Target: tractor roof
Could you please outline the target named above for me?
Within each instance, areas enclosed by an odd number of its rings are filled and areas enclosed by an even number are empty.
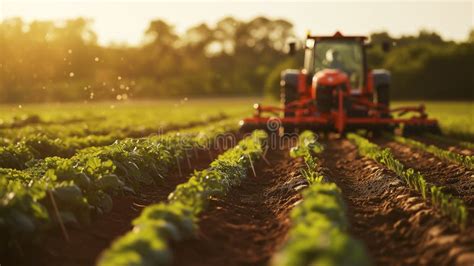
[[[315,41],[324,40],[329,40],[327,39],[334,40],[353,40],[362,41],[367,40],[367,37],[365,36],[359,35],[361,36],[351,35],[344,35],[340,32],[338,31],[333,35],[328,35],[322,36],[310,35],[308,32],[307,39],[314,39]]]

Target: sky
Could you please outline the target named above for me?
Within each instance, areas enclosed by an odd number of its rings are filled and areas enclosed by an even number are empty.
[[[21,17],[26,21],[39,20],[61,20],[82,16],[93,20],[93,28],[98,35],[100,44],[106,45],[110,43],[136,45],[143,41],[143,33],[152,19],[160,18],[174,25],[178,32],[182,33],[191,26],[204,22],[211,25],[227,15],[242,19],[250,19],[261,14],[273,18],[285,18],[294,24],[297,35],[303,37],[309,29],[314,34],[332,34],[338,29],[344,34],[366,34],[377,31],[387,31],[396,37],[405,34],[415,34],[421,29],[436,31],[446,39],[461,41],[466,39],[469,31],[474,27],[474,1],[427,1],[423,0],[413,1],[373,1],[369,2],[353,1],[288,1],[266,0],[250,1],[246,0],[216,1],[179,1],[145,0],[139,1],[113,0],[0,0],[0,18]]]

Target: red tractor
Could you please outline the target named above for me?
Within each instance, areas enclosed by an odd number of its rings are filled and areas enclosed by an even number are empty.
[[[362,129],[370,130],[374,132],[391,131],[403,123],[404,134],[414,134],[420,132],[438,133],[439,129],[437,121],[433,119],[428,119],[424,106],[390,108],[390,73],[385,70],[369,70],[367,66],[366,48],[368,47],[367,38],[363,36],[344,36],[338,31],[332,36],[312,36],[308,35],[305,44],[304,68],[300,70],[286,70],[281,73],[281,107],[254,104],[255,112],[254,116],[241,121],[241,129],[246,132],[255,129],[267,129],[276,130],[275,126],[282,126],[286,132],[296,130],[307,129],[341,133]],[[295,43],[290,43],[290,55],[295,53]],[[384,51],[388,50],[390,46],[384,42],[383,47]]]

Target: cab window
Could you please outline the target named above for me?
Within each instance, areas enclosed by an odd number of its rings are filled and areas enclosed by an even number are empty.
[[[363,69],[363,51],[360,43],[352,41],[328,40],[324,40],[316,43],[314,47],[314,69],[315,73],[321,70],[330,68],[340,70],[346,73],[349,77],[352,88],[358,90],[362,89],[364,76]]]

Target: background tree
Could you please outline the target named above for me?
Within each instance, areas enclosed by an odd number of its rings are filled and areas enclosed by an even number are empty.
[[[171,24],[159,19],[151,21],[144,34],[145,40],[142,45],[134,47],[123,45],[99,46],[90,20],[80,18],[67,20],[60,23],[52,21],[35,21],[27,23],[18,18],[0,21],[0,103],[60,101],[83,101],[137,99],[153,99],[166,97],[207,96],[279,96],[279,83],[281,71],[287,68],[299,68],[302,64],[302,51],[295,57],[290,57],[285,54],[286,41],[290,38],[294,38],[293,25],[284,19],[276,19],[260,16],[249,20],[241,20],[231,17],[224,17],[214,25],[200,24],[191,27],[180,36]],[[464,42],[445,41],[438,33],[422,30],[418,35],[394,37],[386,32],[377,32],[369,35],[373,45],[368,51],[369,68],[386,68],[392,72],[393,79],[392,94],[395,99],[439,99],[444,100],[473,99],[474,39],[474,29],[469,34]],[[389,53],[383,53],[380,44],[386,41],[395,44]]]

